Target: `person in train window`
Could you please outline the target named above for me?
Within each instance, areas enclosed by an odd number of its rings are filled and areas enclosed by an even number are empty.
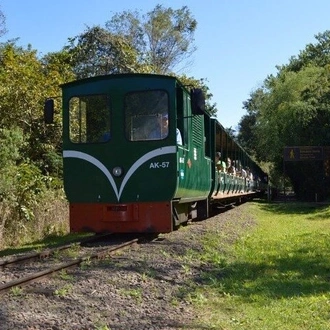
[[[243,178],[247,178],[247,172],[242,166],[241,171],[241,175]]]
[[[224,161],[222,160],[221,159],[221,152],[216,152],[215,161],[216,166],[218,171],[225,172],[226,172],[226,165]]]
[[[231,159],[228,157],[227,159],[227,163],[226,168],[227,166],[227,172],[231,174],[233,170]]]
[[[235,161],[232,161],[229,157],[227,160],[227,171],[228,173],[234,175],[232,176],[236,176],[236,172]]]
[[[168,114],[163,114],[165,115],[159,114],[157,117],[157,126],[151,131],[149,135],[149,139],[153,140],[157,140],[166,138],[168,135]]]

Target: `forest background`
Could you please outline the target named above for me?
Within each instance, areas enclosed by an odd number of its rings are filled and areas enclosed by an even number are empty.
[[[68,43],[61,50],[39,57],[36,49],[20,47],[15,39],[0,44],[0,239],[0,247],[17,245],[49,235],[59,234],[68,232],[68,207],[63,190],[62,175],[61,120],[60,110],[56,115],[54,124],[46,126],[42,115],[45,98],[57,96],[56,107],[60,109],[60,84],[76,79],[105,74],[128,73],[150,73],[176,75],[184,84],[202,88],[206,95],[208,111],[214,115],[217,111],[216,104],[212,104],[212,93],[207,85],[207,77],[189,77],[176,71],[178,65],[189,68],[189,59],[196,49],[194,34],[198,26],[188,7],[173,9],[157,5],[153,10],[144,14],[134,11],[126,11],[115,14],[102,25],[88,27],[77,36],[68,37]],[[283,181],[283,148],[289,145],[302,146],[306,145],[328,146],[330,141],[330,81],[330,30],[315,35],[316,43],[307,45],[298,55],[291,58],[288,64],[277,67],[277,74],[266,77],[262,85],[251,93],[249,99],[244,102],[246,113],[242,118],[235,138],[264,168],[269,174],[273,185],[278,187]],[[300,199],[312,199],[316,191],[321,199],[329,197],[329,160],[320,162],[292,163],[286,168],[286,174]],[[6,16],[0,11],[0,37],[6,34]],[[234,136],[233,129],[227,128],[228,132]]]

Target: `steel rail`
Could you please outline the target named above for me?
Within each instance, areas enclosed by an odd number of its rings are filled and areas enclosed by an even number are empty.
[[[19,286],[23,286],[48,276],[61,270],[72,268],[77,266],[85,261],[96,259],[100,259],[111,254],[116,251],[124,248],[138,242],[140,240],[137,238],[119,245],[115,247],[103,249],[95,254],[85,256],[77,259],[73,261],[64,263],[58,266],[44,270],[28,276],[11,281],[0,286],[0,295],[6,293],[14,287]]]
[[[2,261],[0,261],[0,269],[7,267],[13,266],[13,265],[38,259],[42,259],[47,258],[56,253],[63,250],[68,249],[74,246],[79,243],[80,245],[89,243],[94,242],[108,236],[113,235],[110,233],[86,238],[79,240],[75,240],[68,244],[52,248],[46,249],[40,252],[37,252],[33,253],[23,256]]]

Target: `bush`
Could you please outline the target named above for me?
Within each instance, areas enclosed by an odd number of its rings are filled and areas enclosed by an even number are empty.
[[[0,155],[0,244],[10,246],[14,246],[29,241],[42,238],[47,234],[51,234],[68,231],[68,224],[66,223],[68,219],[68,209],[62,188],[62,184],[58,180],[48,176],[43,175],[38,167],[31,163],[21,158],[19,150],[24,147],[24,141],[22,133],[19,129],[14,128],[10,130],[0,129],[0,145],[1,143]]]

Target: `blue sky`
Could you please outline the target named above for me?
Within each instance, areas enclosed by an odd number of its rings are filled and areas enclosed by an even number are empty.
[[[315,35],[330,28],[330,0],[324,0],[191,0],[187,1],[175,0],[145,0],[141,1],[123,0],[119,1],[111,0],[30,0],[26,1],[16,0],[0,0],[0,7],[6,18],[6,25],[8,32],[0,41],[19,38],[18,45],[26,47],[29,43],[40,55],[59,50],[67,43],[67,39],[83,32],[87,26],[103,25],[116,13],[126,10],[140,10],[144,14],[159,4],[176,9],[186,5],[198,23],[195,39],[197,50],[193,56],[193,63],[185,73],[198,79],[205,77],[218,109],[218,118],[224,127],[231,127],[235,129],[240,119],[246,113],[242,108],[242,103],[249,98],[250,93],[260,85],[268,75],[276,73],[276,65],[286,64],[291,56],[296,56],[309,43],[316,43]]]

